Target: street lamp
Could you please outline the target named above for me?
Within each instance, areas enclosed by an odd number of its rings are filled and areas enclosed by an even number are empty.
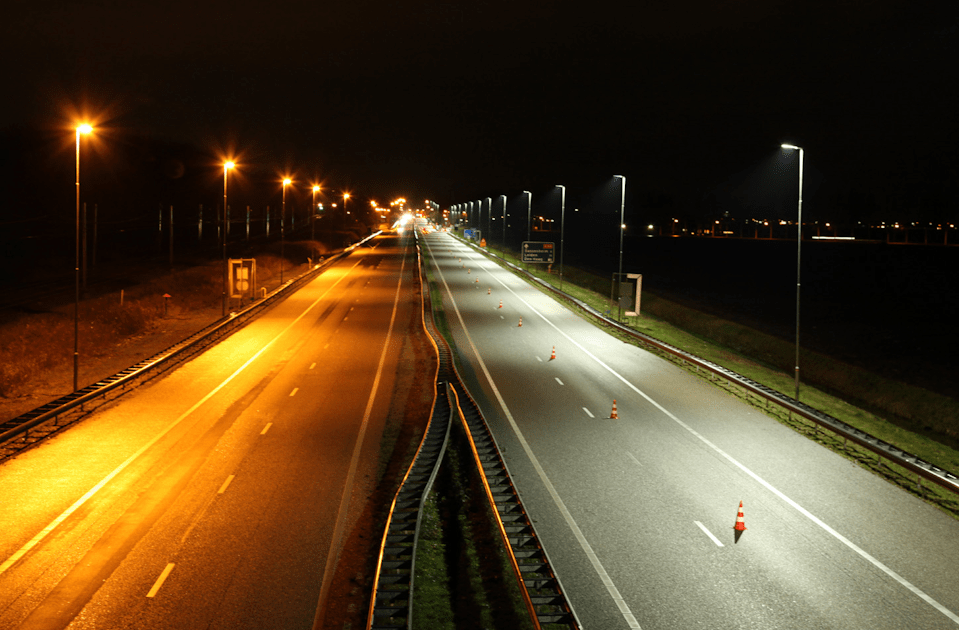
[[[780,147],[787,150],[799,150],[799,174],[797,220],[798,227],[797,248],[796,286],[795,347],[795,401],[799,401],[800,378],[799,373],[800,315],[800,268],[802,233],[802,194],[803,174],[804,152],[802,148],[795,145],[783,143]]]
[[[556,187],[561,189],[561,237],[560,260],[560,292],[563,288],[563,257],[564,247],[565,199],[566,186],[562,185],[556,185]]]
[[[314,221],[317,208],[316,201],[316,195],[322,188],[318,185],[312,185],[312,194],[311,217],[311,241],[314,241],[315,239]]]
[[[528,199],[528,206],[527,229],[527,241],[530,241],[531,217],[531,204],[532,192],[523,190],[523,193],[527,195]],[[526,270],[529,271],[529,263],[527,262],[526,266]]]
[[[228,282],[227,275],[226,242],[227,193],[228,172],[235,167],[235,163],[231,161],[224,162],[224,172],[223,217],[223,225],[221,230],[222,248],[222,271],[223,275],[222,290],[222,312],[221,316],[225,317],[227,308],[227,286]]]
[[[619,305],[618,316],[618,321],[622,319],[621,288],[623,249],[623,237],[625,228],[624,215],[624,208],[626,180],[625,176],[619,175],[614,175],[614,179],[619,177],[622,181],[621,194],[620,235],[619,254],[619,261],[617,283],[617,301]]]
[[[282,194],[281,217],[281,249],[280,272],[280,282],[282,286],[283,280],[284,256],[285,228],[285,217],[286,195],[286,189],[291,183],[291,178],[285,178],[282,182]]]
[[[503,212],[502,216],[503,224],[503,242],[502,246],[504,258],[505,257],[506,245],[506,233],[507,199],[506,195],[500,195],[503,202]]]
[[[91,125],[85,123],[76,127],[76,212],[75,253],[75,302],[74,325],[74,362],[73,381],[74,391],[78,391],[79,349],[78,339],[79,335],[79,306],[80,284],[80,168],[80,136],[90,134],[93,130]]]
[[[492,201],[491,197],[487,197],[486,200],[488,208],[488,226],[487,233],[491,235],[491,231],[492,209]]]

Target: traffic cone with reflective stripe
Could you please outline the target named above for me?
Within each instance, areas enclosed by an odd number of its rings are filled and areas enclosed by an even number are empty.
[[[518,327],[522,327],[522,317],[520,317]]]
[[[471,274],[471,269],[468,269],[468,274]]]
[[[555,346],[552,347],[551,355],[549,360],[555,360],[556,358]]]
[[[734,529],[736,531],[744,531],[747,529],[744,523],[743,504],[741,500],[740,502],[738,512]]]
[[[476,278],[475,282],[478,283],[478,278]]]
[[[610,417],[610,419],[618,419],[617,407],[617,403],[615,399],[614,398],[612,405],[612,409]]]
[[[488,295],[491,294],[491,288],[488,288]]]
[[[503,308],[503,304],[502,300],[500,300],[499,305],[498,309],[499,308],[501,309]]]

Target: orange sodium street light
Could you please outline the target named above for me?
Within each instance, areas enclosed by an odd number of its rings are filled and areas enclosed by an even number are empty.
[[[235,161],[229,160],[224,163],[224,178],[222,220],[221,234],[222,252],[222,271],[223,275],[222,290],[222,316],[225,317],[227,308],[227,290],[228,278],[226,252],[226,231],[227,209],[227,190],[228,175],[229,171],[235,168]]]
[[[322,188],[318,185],[312,185],[312,204],[310,216],[311,232],[311,247],[314,247],[313,242],[315,239],[314,222],[317,208],[316,199],[316,195]]]
[[[91,125],[84,123],[76,127],[76,225],[75,248],[75,296],[74,331],[74,370],[73,379],[74,391],[78,391],[79,347],[78,341],[79,331],[79,315],[80,269],[79,254],[80,248],[80,136],[92,133],[93,129]]]

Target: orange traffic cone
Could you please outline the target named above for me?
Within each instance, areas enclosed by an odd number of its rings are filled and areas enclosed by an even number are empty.
[[[614,398],[612,405],[612,409],[610,417],[610,419],[618,419],[617,406],[616,400]]]
[[[500,300],[499,305],[498,309],[499,308],[503,308],[503,304],[502,300]]]
[[[478,283],[478,278],[474,281],[477,283]]]
[[[551,353],[550,360],[555,360],[556,358],[555,346],[553,346],[552,349]]]
[[[522,317],[520,317],[518,327],[522,327]]]
[[[471,269],[468,269],[468,274],[471,274]]]
[[[734,529],[736,531],[744,531],[747,529],[744,524],[743,505],[742,501],[740,501],[738,512]]]
[[[488,295],[491,294],[491,288],[488,288]]]

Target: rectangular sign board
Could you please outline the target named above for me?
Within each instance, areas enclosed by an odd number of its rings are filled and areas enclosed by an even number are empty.
[[[521,251],[521,261],[524,263],[553,263],[555,259],[555,244],[551,242],[545,242],[523,241]]]

